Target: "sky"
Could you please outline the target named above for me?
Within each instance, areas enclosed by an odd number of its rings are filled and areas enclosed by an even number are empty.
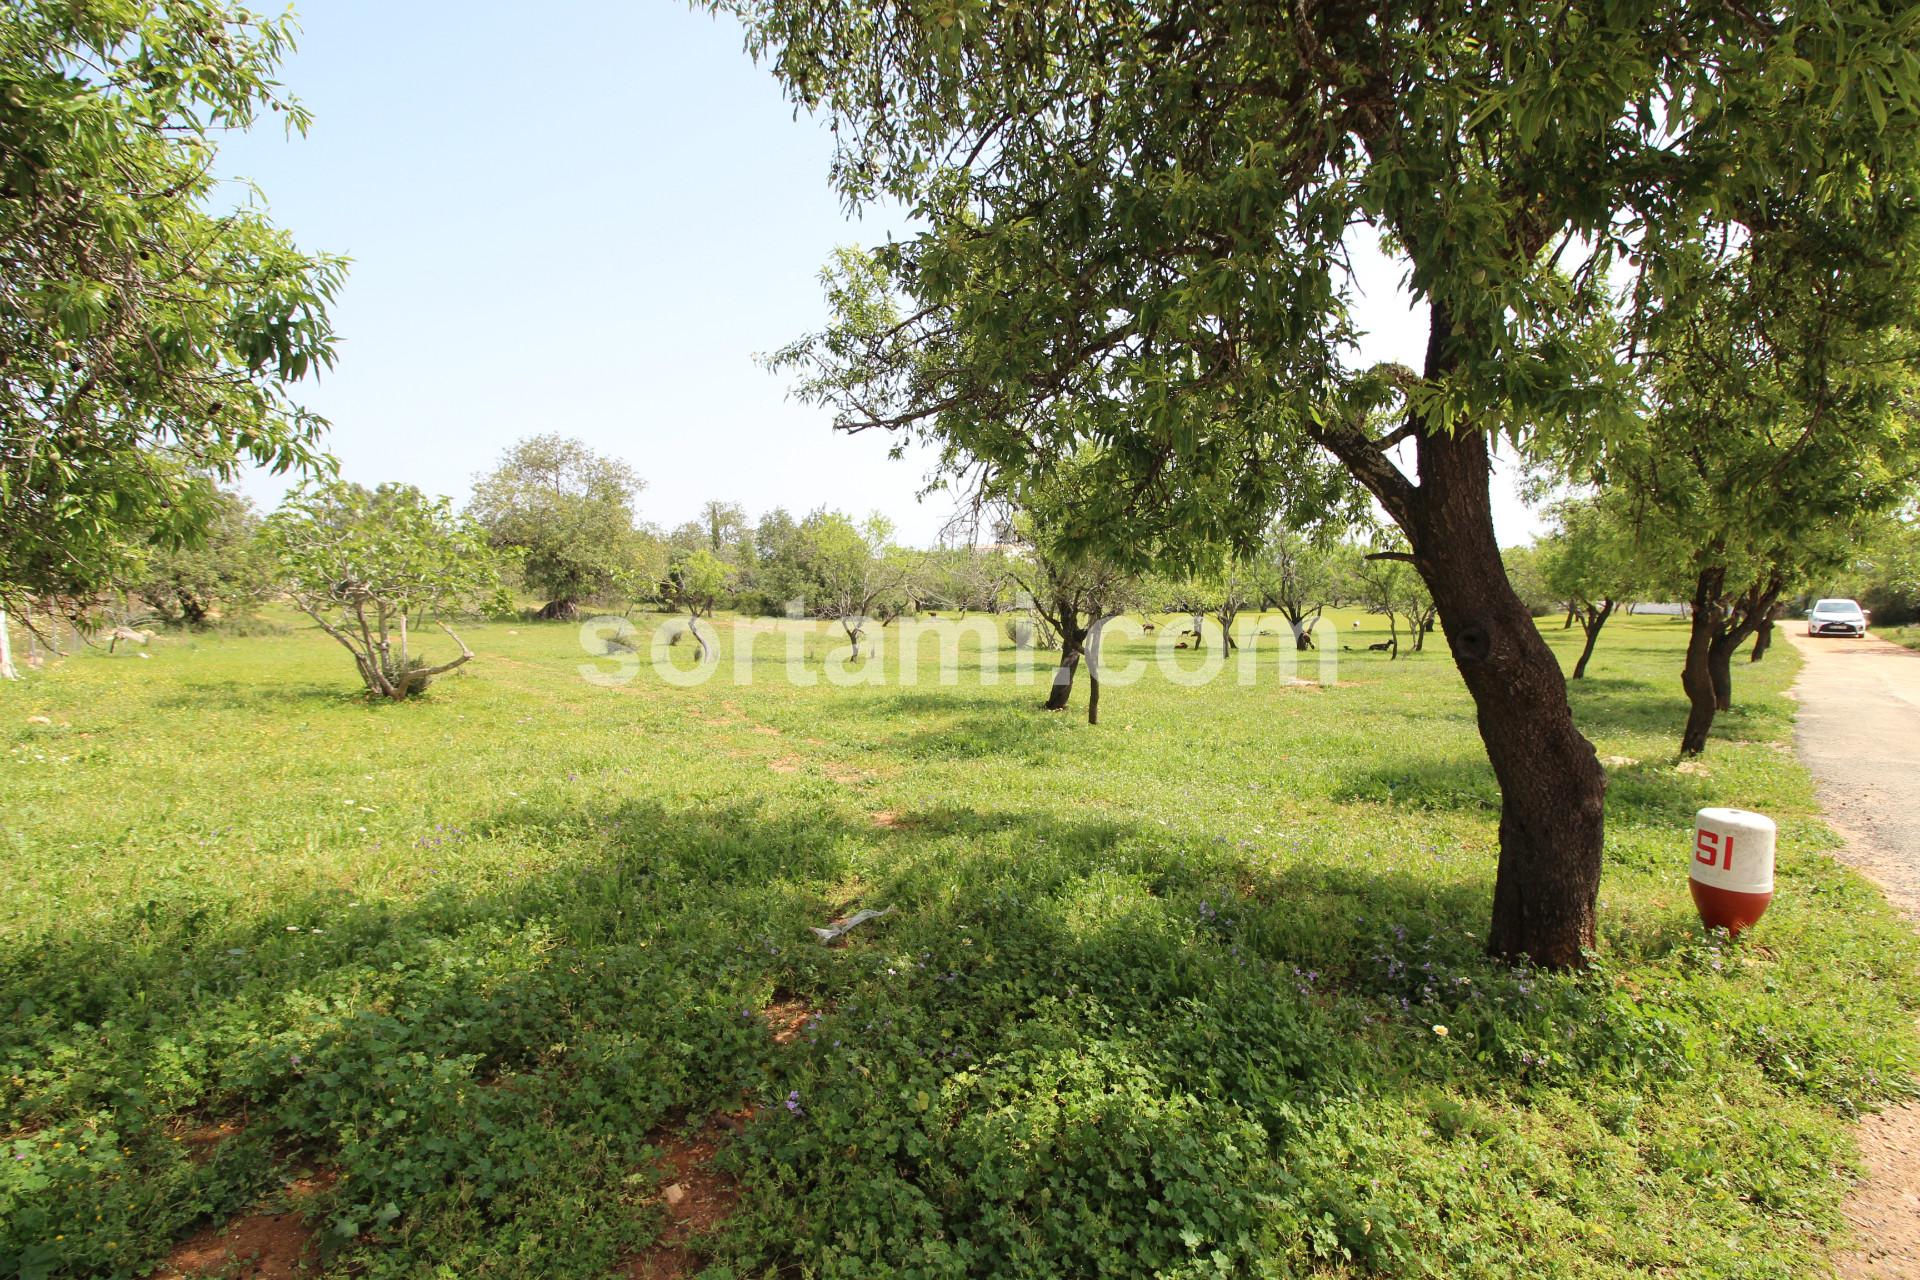
[[[849,215],[827,184],[831,140],[823,124],[794,114],[771,73],[744,54],[739,27],[669,0],[587,0],[539,6],[493,0],[310,0],[299,8],[301,37],[280,78],[315,116],[309,133],[289,140],[269,126],[224,140],[219,165],[236,200],[256,183],[274,219],[305,247],[353,259],[332,315],[341,338],[337,366],[297,396],[332,423],[328,446],[351,481],[403,480],[458,500],[516,439],[543,431],[571,435],[632,464],[648,483],[638,502],[642,518],[671,528],[711,499],[741,503],[753,517],[774,507],[885,512],[908,543],[931,544],[952,510],[940,493],[919,501],[931,459],[918,449],[892,461],[889,437],[833,433],[828,412],[789,399],[786,381],[755,359],[820,326],[827,316],[817,274],[836,245],[878,243],[907,229],[897,211]],[[1399,291],[1397,267],[1372,253],[1362,265],[1364,357],[1420,363],[1425,315]],[[1503,542],[1525,541],[1539,525],[1499,477],[1495,519]],[[242,485],[264,507],[278,502],[285,480],[260,473]]]

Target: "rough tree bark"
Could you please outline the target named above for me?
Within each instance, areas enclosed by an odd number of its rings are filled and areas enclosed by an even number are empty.
[[[1597,940],[1597,903],[1603,836],[1605,775],[1592,746],[1575,726],[1558,662],[1506,578],[1494,532],[1489,492],[1490,460],[1486,440],[1478,434],[1419,438],[1422,497],[1413,504],[1410,540],[1418,567],[1434,598],[1452,653],[1476,703],[1480,732],[1501,788],[1500,849],[1488,950],[1554,967],[1578,966]]]
[[[1584,678],[1600,632],[1616,608],[1616,602],[1611,599],[1604,599],[1597,605],[1589,605],[1581,611],[1580,621],[1585,632],[1585,639],[1582,651],[1572,672],[1572,679]]]
[[[536,614],[538,620],[573,621],[578,619],[579,613],[577,602],[571,599],[561,599],[547,602]]]
[[[1447,433],[1410,412],[1403,430],[1382,441],[1367,436],[1363,416],[1316,430],[1316,435],[1373,494],[1406,534],[1416,566],[1431,593],[1454,659],[1475,703],[1479,730],[1501,790],[1500,843],[1488,952],[1553,967],[1578,967],[1597,940],[1597,902],[1603,840],[1605,775],[1592,746],[1575,728],[1561,667],[1507,579],[1492,522],[1489,442],[1478,432]],[[1425,377],[1438,381],[1453,365],[1445,346],[1453,325],[1443,306],[1432,309]],[[1393,464],[1388,449],[1408,436],[1417,443],[1418,481],[1411,480]]]
[[[15,680],[19,677],[13,662],[7,612],[5,609],[0,609],[0,679]]]
[[[1783,586],[1783,576],[1775,570],[1757,579],[1738,597],[1728,598],[1725,591],[1726,569],[1720,565],[1703,570],[1696,580],[1688,645],[1681,681],[1689,700],[1689,716],[1682,735],[1681,754],[1690,756],[1702,753],[1717,712],[1731,709],[1731,660],[1734,653],[1770,619]]]

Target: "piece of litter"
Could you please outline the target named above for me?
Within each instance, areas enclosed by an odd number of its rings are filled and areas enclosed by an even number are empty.
[[[894,909],[890,907],[882,910],[864,909],[847,918],[831,922],[828,927],[809,927],[811,932],[824,943],[831,943],[860,924],[892,914]]]
[[[686,1196],[686,1189],[680,1184],[676,1183],[666,1187],[663,1192],[664,1198],[669,1206],[678,1205]]]

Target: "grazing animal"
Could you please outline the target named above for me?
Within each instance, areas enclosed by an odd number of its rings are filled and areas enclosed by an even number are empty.
[[[1372,644],[1368,646],[1370,651],[1379,652],[1387,651],[1395,647],[1392,641]]]

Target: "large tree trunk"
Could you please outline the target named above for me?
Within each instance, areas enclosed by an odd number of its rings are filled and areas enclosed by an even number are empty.
[[[1690,632],[1682,673],[1682,684],[1689,701],[1689,714],[1680,748],[1683,755],[1697,755],[1703,751],[1718,707],[1711,667],[1711,657],[1725,574],[1724,568],[1704,569],[1698,576],[1692,603]]]
[[[1615,607],[1613,600],[1605,600],[1600,606],[1581,619],[1586,634],[1583,648],[1572,673],[1572,679],[1580,679],[1584,677],[1600,633]]]
[[[0,679],[13,680],[20,678],[13,662],[7,610],[0,608]]]
[[[1501,789],[1500,847],[1488,951],[1555,967],[1578,966],[1597,940],[1597,901],[1603,839],[1605,774],[1590,743],[1575,727],[1560,666],[1505,575],[1492,520],[1489,448],[1483,435],[1419,436],[1420,487],[1410,510],[1409,538],[1417,567],[1431,592],[1454,658],[1475,702],[1480,733]]]
[[[572,621],[577,619],[579,613],[576,601],[569,599],[548,601],[538,612],[536,618],[543,620]]]
[[[1408,478],[1369,431],[1364,411],[1315,433],[1383,505],[1408,538],[1415,565],[1432,594],[1452,655],[1476,705],[1478,727],[1501,790],[1500,845],[1487,950],[1497,956],[1555,967],[1579,967],[1597,940],[1597,906],[1603,844],[1605,775],[1592,746],[1575,728],[1562,669],[1506,576],[1492,520],[1490,447],[1484,435],[1463,425],[1457,434],[1410,416],[1418,452],[1418,484]],[[1459,362],[1450,348],[1454,325],[1444,305],[1432,306],[1425,376],[1430,382],[1446,376]]]

